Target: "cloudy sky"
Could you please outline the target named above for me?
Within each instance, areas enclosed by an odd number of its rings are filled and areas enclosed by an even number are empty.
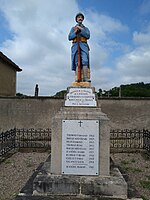
[[[150,83],[150,0],[54,0],[0,0],[0,50],[20,67],[23,71],[18,73],[17,78],[17,92],[29,95],[34,95],[34,88],[37,83],[40,89],[39,94],[45,96],[53,95],[58,91],[66,89],[74,80],[74,72],[71,71],[71,51],[70,53],[71,44],[68,40],[68,34],[70,31],[71,27],[75,25],[75,16],[79,11],[84,13],[85,16],[84,25],[90,29],[91,37],[89,41],[90,49],[90,61],[92,85],[98,90],[99,88],[107,90],[119,85],[141,82]]]

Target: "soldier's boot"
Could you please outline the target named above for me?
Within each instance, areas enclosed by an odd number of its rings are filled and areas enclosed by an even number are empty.
[[[83,81],[86,82],[91,82],[91,81],[88,76],[88,66],[83,66]]]

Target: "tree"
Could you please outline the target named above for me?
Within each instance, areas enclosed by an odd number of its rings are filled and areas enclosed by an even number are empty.
[[[65,90],[63,90],[58,92],[53,96],[58,97],[64,97],[66,95],[67,91]]]
[[[111,97],[112,96],[119,96],[119,89],[121,86],[121,96],[124,97],[150,97],[150,84],[148,83],[149,84],[145,84],[142,82],[138,83],[124,85],[120,85],[120,87],[115,87],[110,90]]]
[[[20,97],[24,96],[28,96],[21,93],[16,93],[16,96]]]
[[[101,87],[97,93],[98,97],[102,96],[102,90]]]

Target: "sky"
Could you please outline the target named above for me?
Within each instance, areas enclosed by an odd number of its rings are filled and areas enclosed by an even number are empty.
[[[33,96],[34,94],[35,85],[38,84],[40,96],[51,96],[55,94],[59,91],[67,89],[74,81],[74,73],[71,69],[71,43],[68,39],[68,35],[72,27],[76,25],[75,17],[78,12],[82,12],[85,17],[83,24],[90,29],[91,38],[87,41],[90,47],[90,62],[92,86],[96,88],[97,92],[100,88],[103,90],[108,90],[114,87],[118,87],[123,84],[128,84],[141,82],[150,83],[150,0],[54,0],[0,0],[0,50],[23,70],[17,73],[17,92]]]

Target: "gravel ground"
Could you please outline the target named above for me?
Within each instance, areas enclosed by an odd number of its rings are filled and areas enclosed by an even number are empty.
[[[33,173],[39,165],[40,163],[45,161],[46,160],[48,156],[48,152],[40,153],[35,152],[29,153],[23,153],[17,152],[17,153],[13,155],[9,158],[0,164],[0,200],[11,200],[18,194],[21,189],[25,184],[29,178]]]
[[[128,180],[131,185],[133,185],[143,199],[144,200],[150,200],[150,157],[144,152],[140,153],[118,153],[112,154],[112,157],[115,163],[115,165],[119,166],[120,169],[124,175]]]
[[[29,153],[24,153],[18,152],[0,164],[0,200],[11,200],[16,196],[39,165],[40,163],[45,161],[47,158],[49,154],[48,152],[40,153],[35,152]],[[125,176],[130,178],[129,179],[130,183],[135,186],[136,189],[143,198],[145,200],[150,200],[150,159],[145,153],[139,154],[141,153],[114,153],[116,154],[112,154],[112,157],[115,162],[115,164],[120,167],[122,171]]]

